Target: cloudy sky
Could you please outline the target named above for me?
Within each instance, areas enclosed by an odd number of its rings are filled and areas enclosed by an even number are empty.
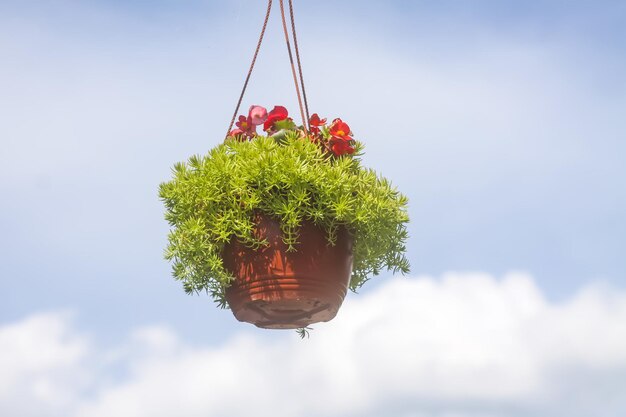
[[[295,0],[307,90],[312,110],[328,117],[343,117],[366,146],[365,163],[392,180],[410,199],[410,277],[383,275],[369,282],[359,294],[349,294],[335,321],[318,325],[304,342],[292,331],[265,331],[240,323],[205,297],[185,295],[162,257],[168,229],[157,193],[158,184],[169,179],[171,165],[220,143],[237,101],[266,7],[262,0],[184,1],[61,0],[56,2],[0,0],[0,415],[13,417],[284,416],[496,417],[614,417],[626,415],[626,51],[626,3],[619,1],[367,1]],[[296,115],[296,104],[276,6],[244,106],[285,104]]]

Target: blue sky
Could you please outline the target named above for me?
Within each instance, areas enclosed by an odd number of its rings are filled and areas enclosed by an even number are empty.
[[[533,346],[532,366],[494,375],[517,389],[489,397],[490,387],[471,395],[462,383],[458,391],[391,391],[364,410],[345,408],[345,414],[375,415],[377,408],[418,396],[432,408],[399,407],[397,416],[563,415],[566,405],[556,394],[542,407],[527,381],[538,381],[565,389],[560,379],[537,377],[555,366],[554,346],[562,341],[607,338],[606,347],[586,346],[589,357],[572,348],[570,361],[554,375],[569,375],[624,387],[623,323],[626,287],[626,186],[626,124],[626,6],[621,2],[454,2],[344,2],[295,0],[310,108],[329,117],[342,116],[366,146],[365,163],[392,180],[410,199],[411,235],[408,253],[413,272],[405,280],[418,289],[431,284],[441,296],[442,306],[433,305],[433,318],[463,313],[474,333],[460,341],[452,323],[438,334],[435,325],[421,341],[402,334],[377,333],[375,322],[394,318],[373,316],[360,333],[349,329],[361,306],[403,284],[385,274],[345,301],[348,313],[316,330],[309,349],[321,356],[326,342],[341,329],[353,337],[346,344],[394,337],[416,347],[475,342],[495,355],[465,358],[453,352],[430,357],[445,387],[447,378],[463,380],[468,363],[484,363],[500,370],[496,346],[477,338],[492,336],[470,295],[463,299],[464,279],[492,296],[485,306],[502,315],[505,301],[522,305],[510,322],[493,324],[499,334],[512,335],[505,347]],[[162,257],[167,231],[156,187],[169,178],[171,164],[219,144],[235,105],[262,21],[264,3],[239,0],[226,2],[190,1],[123,2],[119,1],[0,2],[0,196],[0,252],[0,345],[11,351],[11,332],[19,332],[25,340],[51,347],[51,363],[64,352],[77,361],[60,362],[58,373],[69,380],[67,402],[57,406],[62,415],[95,416],[105,412],[110,392],[95,381],[107,380],[127,398],[140,402],[141,395],[123,387],[142,384],[142,352],[168,361],[175,370],[185,357],[255,347],[280,352],[286,346],[298,350],[290,334],[257,330],[239,323],[204,298],[185,296]],[[243,108],[251,104],[296,106],[276,7]],[[529,318],[523,305],[535,306],[533,320],[545,320],[562,330],[552,337],[548,329],[516,333]],[[122,350],[112,372],[81,366],[83,358],[106,358]],[[615,400],[599,416],[623,415],[625,403]],[[5,408],[18,415],[44,415],[38,410],[18,409],[7,400]],[[584,319],[586,325],[568,334],[573,318]],[[346,392],[356,402],[370,391],[363,385],[360,392]],[[47,338],[36,339],[38,326],[51,327]],[[322,380],[329,377],[304,368],[304,375]],[[27,387],[36,386],[16,369],[14,374]],[[40,374],[59,385],[57,371]],[[596,399],[613,398],[609,389],[594,394]],[[404,377],[398,373],[372,373],[378,378]],[[91,384],[74,382],[84,371]],[[407,311],[424,319],[408,300]],[[23,369],[30,369],[32,357],[26,356]],[[146,393],[168,388],[148,386]],[[411,370],[422,372],[419,360]],[[32,390],[18,393],[27,400]],[[535,369],[535,380],[524,373]]]

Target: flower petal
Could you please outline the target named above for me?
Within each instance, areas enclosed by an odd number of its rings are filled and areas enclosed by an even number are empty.
[[[311,126],[313,126],[317,127],[322,126],[326,124],[326,118],[322,119],[320,119],[319,115],[316,113],[314,113],[310,118],[309,122]]]
[[[250,107],[249,112],[248,118],[251,124],[255,126],[263,124],[267,120],[268,114],[267,109],[261,106],[255,105]]]
[[[288,116],[288,112],[286,108],[282,106],[275,106],[273,110],[269,113],[267,119],[266,118],[263,129],[266,131],[270,130],[273,126],[274,122],[286,119]]]

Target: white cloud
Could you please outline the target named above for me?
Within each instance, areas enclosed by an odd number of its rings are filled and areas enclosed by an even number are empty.
[[[35,315],[17,323],[0,327],[0,415],[20,417],[31,416],[56,416],[80,399],[81,388],[89,379],[89,374],[81,367],[90,347],[86,339],[71,328],[68,313],[53,313]]]
[[[623,389],[626,384],[626,293],[599,286],[587,286],[572,298],[559,303],[546,300],[529,275],[511,273],[500,280],[484,273],[451,274],[438,279],[426,277],[392,279],[363,295],[350,295],[337,318],[328,324],[319,324],[308,340],[300,341],[294,333],[245,331],[217,346],[191,346],[163,325],[136,329],[127,342],[111,350],[95,349],[85,342],[86,338],[70,326],[67,315],[43,314],[0,328],[1,365],[0,384],[0,415],[20,416],[137,417],[150,416],[322,416],[377,415],[435,417],[534,416],[562,415],[575,416],[615,416],[626,411]]]

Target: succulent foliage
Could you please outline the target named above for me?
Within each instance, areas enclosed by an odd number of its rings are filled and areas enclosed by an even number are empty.
[[[356,154],[337,157],[329,154],[316,144],[300,137],[297,132],[288,131],[279,141],[272,137],[259,136],[249,141],[240,141],[232,138],[212,149],[204,156],[193,156],[185,163],[177,163],[173,169],[173,179],[160,185],[160,196],[166,207],[166,220],[172,225],[165,257],[173,263],[173,276],[182,282],[187,293],[208,291],[221,306],[225,306],[224,290],[233,279],[223,265],[221,254],[226,243],[235,238],[252,247],[259,247],[267,243],[253,237],[253,217],[256,212],[262,212],[281,221],[284,239],[290,250],[298,250],[298,229],[302,221],[309,220],[326,229],[329,246],[334,244],[337,227],[344,226],[354,235],[354,260],[350,288],[355,290],[371,277],[385,269],[407,273],[410,265],[404,255],[407,236],[407,199],[386,180],[372,170],[362,167],[359,157],[362,145],[356,142]]]

